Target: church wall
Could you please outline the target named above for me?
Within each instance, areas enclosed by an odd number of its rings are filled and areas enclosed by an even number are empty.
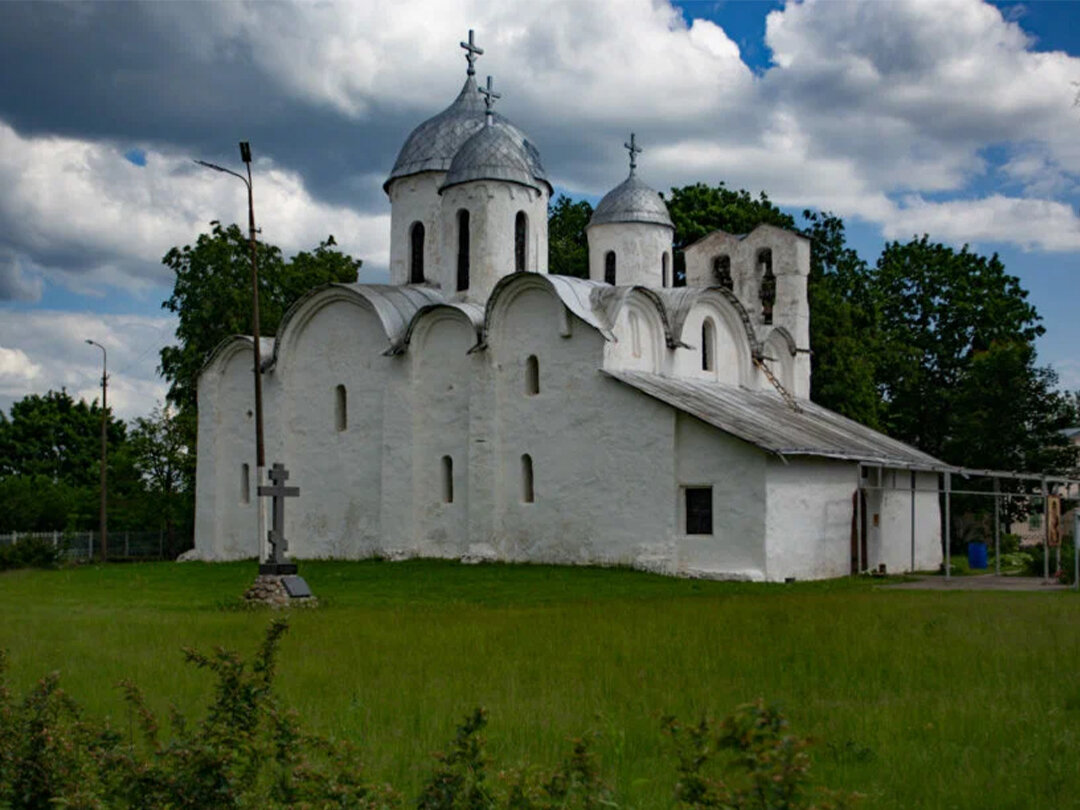
[[[873,494],[880,524],[874,531],[869,528],[873,519],[868,523],[868,559],[873,568],[884,562],[889,572],[909,571],[911,567],[911,473],[905,470],[884,470],[882,474],[883,490],[875,493],[868,492],[868,498]],[[916,489],[929,489],[934,491],[915,493],[915,570],[935,570],[942,562],[940,507],[937,492],[938,481],[936,473],[916,472]],[[869,481],[877,482],[877,470],[869,470]]]
[[[458,297],[484,302],[500,278],[515,272],[515,225],[518,212],[523,211],[527,217],[526,272],[548,273],[547,194],[515,183],[492,181],[472,181],[443,190],[441,206],[441,254],[444,258],[441,264],[439,283],[448,298]],[[463,209],[470,213],[470,278],[468,291],[457,293],[458,212]]]
[[[414,552],[423,556],[458,557],[467,551],[468,544],[470,395],[474,367],[484,362],[478,354],[467,354],[477,340],[474,328],[463,316],[436,312],[428,315],[414,333],[409,352],[412,384],[412,462],[414,474],[411,495],[414,519]],[[450,458],[448,488],[443,465],[444,457]]]
[[[602,223],[588,226],[587,233],[589,249],[589,279],[596,281],[605,282],[605,258],[608,251],[614,251],[616,255],[616,286],[642,285],[652,287],[672,286],[672,246],[673,230],[665,226],[646,223]],[[666,286],[662,282],[662,267],[665,254],[667,257],[668,277]]]
[[[504,293],[515,296],[495,323],[487,351],[495,402],[493,470],[494,516],[491,539],[492,551],[505,559],[569,563],[604,562],[667,568],[672,558],[674,479],[672,451],[674,444],[672,409],[637,393],[600,373],[603,337],[570,314],[570,337],[559,335],[561,301],[550,291],[536,286]],[[539,393],[529,394],[527,386],[528,358],[534,355],[539,363]],[[532,460],[533,502],[526,502],[522,456],[527,454]]]
[[[699,301],[693,307],[683,323],[681,341],[691,348],[678,348],[671,353],[671,374],[682,377],[694,377],[733,385],[748,384],[752,374],[749,344],[744,326],[733,310],[715,302]],[[714,332],[712,370],[704,370],[702,352],[703,328],[706,318],[712,322]]]
[[[788,457],[784,460],[769,458],[767,477],[768,508],[767,513],[767,578],[771,581],[782,581],[787,577],[814,579],[842,576],[850,573],[851,531],[857,465],[853,462],[805,457]]]
[[[672,499],[666,508],[677,515],[677,573],[707,575],[760,580],[765,576],[766,493],[765,489],[766,457],[760,450],[683,413],[677,413],[675,451],[677,458],[677,477]],[[713,534],[709,536],[685,534],[685,491],[686,486],[712,486]]]
[[[427,283],[438,283],[442,276],[441,267],[447,262],[441,251],[443,240],[442,234],[441,199],[437,191],[446,174],[442,172],[426,172],[395,180],[389,187],[391,206],[390,271],[390,283],[396,285],[408,285],[410,278],[411,247],[410,234],[412,223],[419,221],[425,225],[424,257],[424,270]]]
[[[666,369],[668,352],[665,341],[663,324],[653,301],[636,292],[631,292],[616,316],[612,328],[617,340],[604,342],[604,368],[636,370],[659,373]]]
[[[252,409],[252,376],[253,352],[249,343],[227,353],[201,375],[198,382],[199,422],[199,462],[196,473],[196,514],[195,537],[197,548],[206,559],[237,559],[258,556],[256,503],[255,427]],[[248,465],[247,502],[243,502],[243,464]]]
[[[286,506],[286,530],[291,553],[298,557],[363,557],[382,547],[381,498],[384,481],[384,405],[394,377],[402,376],[401,363],[380,354],[388,342],[379,319],[369,307],[338,299],[323,306],[304,322],[293,327],[276,370],[282,394],[279,410],[286,439],[285,457],[291,473],[290,483],[300,487],[302,496]],[[337,429],[337,385],[345,385],[346,401],[345,430]],[[384,483],[394,489],[402,484],[393,478]]]

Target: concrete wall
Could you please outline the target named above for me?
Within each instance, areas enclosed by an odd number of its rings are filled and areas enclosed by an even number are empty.
[[[782,582],[785,578],[812,579],[842,576],[850,573],[852,511],[857,469],[856,463],[804,457],[787,457],[786,461],[769,457],[767,472],[767,579]]]
[[[673,229],[666,226],[647,223],[603,223],[587,226],[587,235],[589,250],[589,279],[605,282],[606,254],[613,250],[616,255],[616,275],[615,284],[621,286],[640,285],[652,287],[672,286],[672,247]],[[662,273],[665,261],[667,266],[667,279],[665,285]]]

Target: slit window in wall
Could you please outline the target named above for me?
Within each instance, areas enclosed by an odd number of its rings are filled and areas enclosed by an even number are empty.
[[[686,487],[684,491],[685,505],[685,533],[689,535],[713,535],[712,496],[712,486],[703,487]]]
[[[250,501],[250,468],[248,463],[243,463],[241,471],[241,496],[240,500],[242,504],[248,504]]]
[[[711,318],[706,318],[702,324],[701,348],[702,370],[707,371],[715,371],[715,351],[716,333],[715,326]]]
[[[731,274],[731,263],[730,256],[724,254],[715,257],[713,260],[713,283],[724,289],[733,290],[733,280]]]
[[[773,309],[776,297],[776,280],[773,270],[772,255],[771,250],[766,248],[759,251],[757,255],[757,263],[761,274],[760,287],[760,298],[762,306],[762,323],[768,325],[773,323]]]
[[[631,340],[632,356],[635,358],[640,358],[642,352],[641,345],[640,321],[636,312],[629,313],[629,323],[631,335]]]
[[[608,251],[605,256],[605,262],[604,281],[609,284],[615,285],[616,281],[616,255],[614,251]]]
[[[448,455],[444,455],[441,460],[441,485],[442,499],[443,503],[453,503],[454,498],[453,479],[453,465],[452,458]]]
[[[515,272],[524,272],[526,268],[527,244],[527,216],[524,211],[519,211],[516,216],[515,221]]]
[[[345,386],[338,384],[335,390],[335,427],[337,432],[344,432],[347,428],[347,394]]]
[[[464,291],[468,289],[470,284],[470,218],[468,210],[462,208],[457,214],[458,245],[457,264],[457,291]]]
[[[534,503],[534,493],[533,463],[530,454],[523,454],[521,457],[521,472],[522,502],[527,503]]]
[[[424,283],[424,250],[425,228],[422,222],[417,221],[413,223],[410,229],[410,272],[409,283],[414,284]]]
[[[530,355],[527,359],[525,373],[525,394],[531,396],[538,395],[540,388],[538,358],[534,355]]]
[[[669,278],[668,273],[669,269],[668,264],[668,256],[666,250],[662,255],[662,287],[669,287]]]

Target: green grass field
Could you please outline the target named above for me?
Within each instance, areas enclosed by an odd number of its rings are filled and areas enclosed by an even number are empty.
[[[721,718],[739,704],[760,697],[783,705],[796,732],[812,737],[816,781],[865,794],[865,808],[1080,808],[1080,599],[1073,593],[892,592],[863,581],[758,585],[679,580],[620,570],[416,562],[304,563],[302,572],[324,604],[316,611],[292,611],[279,668],[279,693],[314,730],[360,742],[370,778],[389,781],[411,796],[462,716],[477,704],[489,709],[488,750],[500,764],[555,764],[567,750],[567,738],[598,731],[597,750],[621,808],[670,807],[674,771],[659,724],[664,713],[695,721],[703,712]],[[271,613],[232,608],[254,575],[254,564],[150,564],[0,573],[0,647],[10,651],[12,684],[21,692],[48,671],[59,670],[66,690],[91,712],[124,727],[129,720],[115,683],[133,678],[161,711],[171,702],[193,712],[205,697],[210,676],[181,663],[180,647],[222,645],[250,653],[260,640]]]

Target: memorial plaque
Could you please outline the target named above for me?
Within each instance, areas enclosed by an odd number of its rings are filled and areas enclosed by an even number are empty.
[[[312,597],[313,593],[306,582],[302,577],[295,575],[291,575],[282,577],[282,582],[288,594],[292,598],[305,598]]]

